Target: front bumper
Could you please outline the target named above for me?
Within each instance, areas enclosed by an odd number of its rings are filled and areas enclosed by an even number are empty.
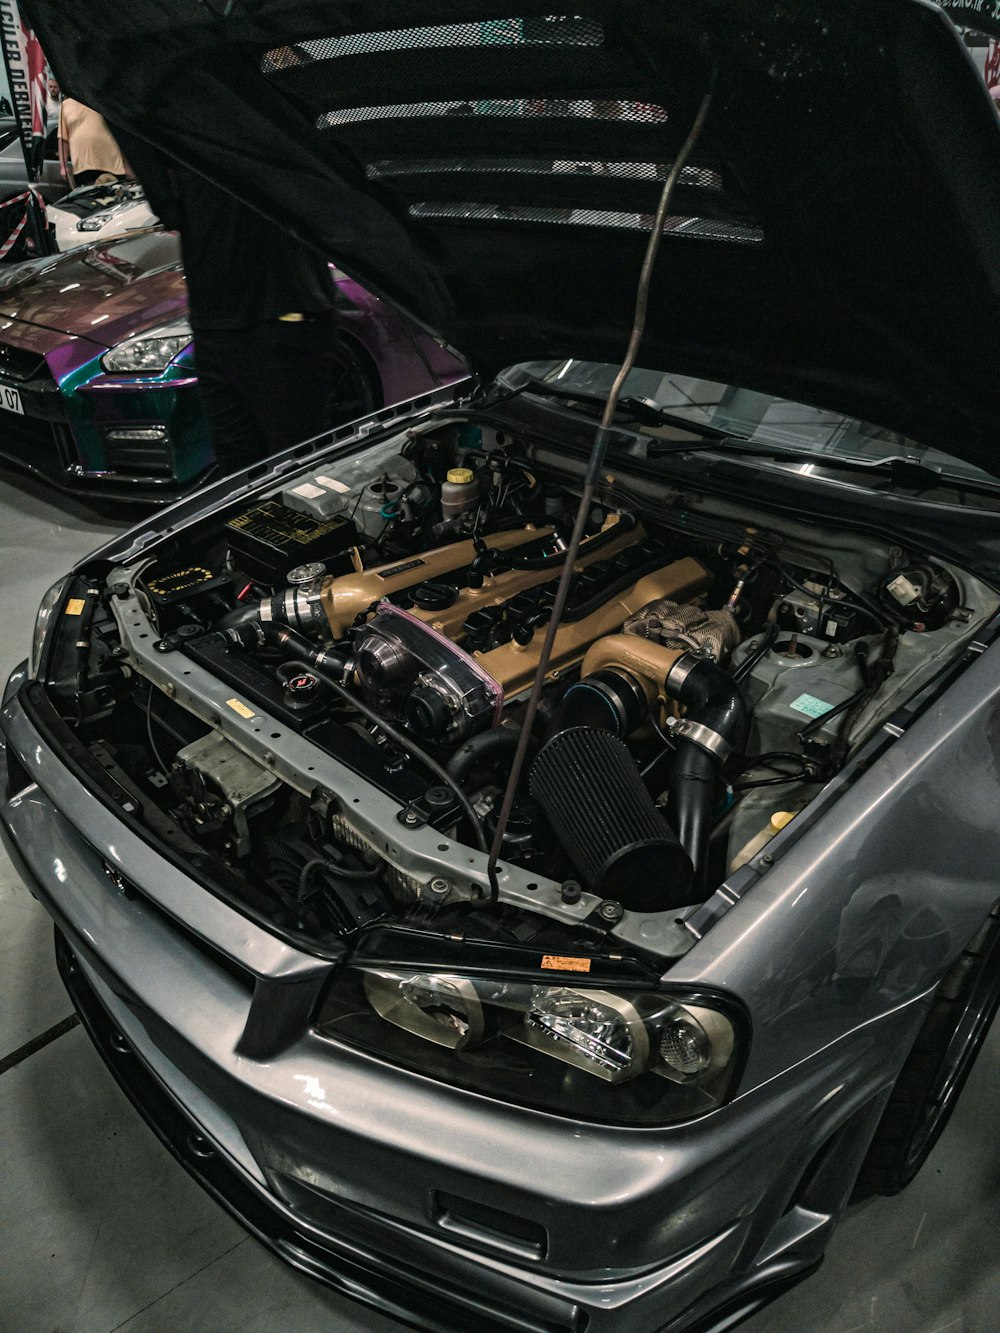
[[[0,411],[0,454],[64,491],[120,502],[168,503],[201,480],[213,462],[213,451],[195,377],[171,371],[161,382],[132,381],[96,373],[91,363],[57,376],[46,357],[33,357],[20,349],[0,344],[0,386],[19,393],[24,412]],[[26,375],[10,373],[24,367]]]
[[[72,997],[113,1073],[179,1160],[248,1227],[288,1261],[363,1301],[431,1329],[635,1330],[710,1328],[720,1308],[746,1313],[817,1264],[835,1217],[810,1197],[804,1173],[837,1134],[844,1191],[881,1106],[885,1063],[870,1035],[702,1121],[668,1131],[622,1131],[557,1120],[449,1090],[322,1041],[308,1025],[312,1004],[334,964],[297,952],[249,922],[144,844],[115,809],[78,781],[53,743],[52,732],[23,693],[5,704],[1,725],[14,757],[0,823],[17,865],[60,928],[60,965]],[[462,1200],[485,1204],[499,1221],[493,1227],[462,1215]],[[533,1249],[507,1217],[528,1224],[545,1239]]]

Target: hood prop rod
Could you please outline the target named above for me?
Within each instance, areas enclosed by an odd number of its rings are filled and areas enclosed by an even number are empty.
[[[523,769],[557,633],[564,615],[570,588],[599,474],[603,464],[610,432],[622,388],[636,361],[645,329],[650,284],[660,243],[676,184],[702,132],[712,102],[714,75],[709,90],[704,96],[690,131],[666,178],[652,226],[637,286],[633,325],[625,357],[612,384],[591,449],[573,530],[566,552],[545,636],[498,817],[487,868],[493,905],[499,901],[497,866],[510,814]]]

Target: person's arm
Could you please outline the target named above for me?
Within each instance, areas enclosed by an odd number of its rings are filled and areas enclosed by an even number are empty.
[[[70,158],[70,145],[65,133],[65,120],[64,116],[65,100],[60,106],[58,129],[58,154],[61,177],[73,188],[73,181]]]

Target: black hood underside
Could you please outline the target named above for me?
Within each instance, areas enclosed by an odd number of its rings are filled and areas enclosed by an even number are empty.
[[[484,376],[516,360],[567,356],[619,361],[627,342],[639,266],[662,181],[710,85],[716,89],[705,131],[677,190],[651,292],[649,324],[639,363],[724,380],[857,415],[1000,473],[1000,122],[951,21],[925,0],[586,0],[484,4],[421,0],[89,0],[24,0],[64,89],[215,181],[311,244],[464,353]]]

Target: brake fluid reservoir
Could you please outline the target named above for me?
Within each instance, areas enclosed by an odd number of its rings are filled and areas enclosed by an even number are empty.
[[[474,472],[469,468],[457,467],[449,470],[441,488],[441,504],[443,519],[452,520],[478,504],[480,496],[480,486]]]

